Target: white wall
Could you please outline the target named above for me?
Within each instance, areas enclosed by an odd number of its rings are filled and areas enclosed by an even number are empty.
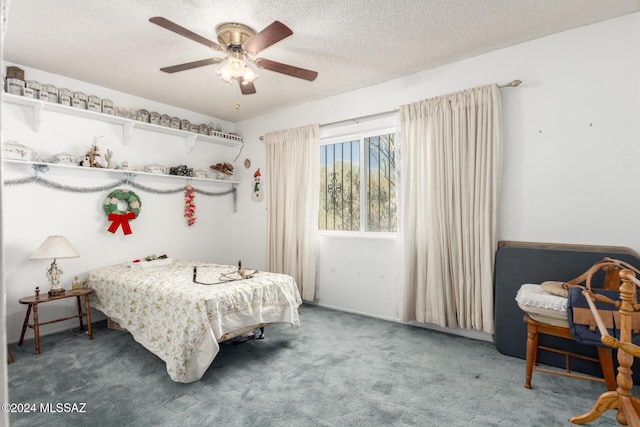
[[[383,112],[423,99],[493,82],[501,84],[518,78],[524,82],[520,87],[502,89],[505,142],[503,182],[499,210],[499,239],[506,240],[617,245],[640,251],[640,199],[635,196],[640,176],[640,168],[634,167],[640,154],[640,13],[631,15],[536,40],[363,89],[309,103],[236,124],[248,143],[243,154],[262,166],[264,162],[264,147],[258,138],[266,132],[313,123],[326,123]],[[398,319],[401,296],[400,266],[395,257],[396,244],[391,240],[347,239],[324,236],[320,239],[318,291],[320,304],[385,318]],[[243,245],[241,252],[256,265],[264,262],[265,223],[266,219],[265,202],[256,204],[241,197],[238,224],[252,237],[251,245]]]
[[[171,257],[236,264],[236,216],[231,195],[214,197],[196,194],[197,224],[188,228],[183,217],[184,196],[182,192],[166,195],[152,193],[130,187],[142,200],[141,216],[131,222],[132,234],[125,237],[120,229],[114,235],[106,230],[110,224],[102,209],[102,202],[110,190],[87,193],[61,191],[34,184],[7,186],[3,188],[3,207],[5,270],[7,302],[7,335],[9,343],[18,341],[26,307],[17,303],[20,297],[32,295],[36,285],[45,293],[48,287],[44,273],[50,261],[27,259],[48,235],[60,234],[66,236],[81,254],[79,258],[57,260],[64,272],[63,285],[68,289],[74,275],[85,276],[90,269],[144,257],[148,255],[165,253]],[[38,133],[31,128],[32,110],[27,107],[5,103],[2,107],[2,141],[13,140],[38,150],[43,160],[63,151],[79,157],[86,152],[96,136],[102,153],[111,148],[116,162],[127,160],[132,170],[154,162],[167,166],[187,165],[208,170],[210,165],[222,161],[232,161],[239,150],[206,142],[197,142],[191,153],[187,155],[184,139],[134,128],[129,145],[122,144],[122,126],[46,111],[42,115],[42,122]],[[197,123],[220,122],[227,132],[234,129],[231,123],[124,94],[21,66],[25,70],[26,78],[112,99],[116,104],[174,115]],[[109,184],[123,177],[96,170],[50,168],[42,177],[68,186],[93,187]],[[140,176],[135,181],[157,190],[183,188],[187,181],[182,179]],[[75,303],[71,299],[43,305],[40,310],[41,321],[68,315]],[[2,180],[30,177],[34,173],[28,164],[4,164]],[[230,185],[192,181],[193,187],[211,192],[230,190]],[[44,326],[41,334],[77,327],[76,319]],[[94,319],[100,319],[99,312],[93,311]],[[245,185],[239,185],[239,191],[245,190]],[[29,329],[27,338],[34,336]]]

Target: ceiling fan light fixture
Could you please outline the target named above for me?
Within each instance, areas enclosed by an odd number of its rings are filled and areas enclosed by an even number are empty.
[[[218,71],[217,73],[225,83],[230,83],[233,78],[229,73],[223,72]]]
[[[223,66],[216,70],[216,74],[221,77],[224,82],[229,83],[234,79],[242,79],[243,84],[248,84],[254,81],[258,77],[245,63],[240,52],[231,52],[227,61]]]
[[[256,80],[258,76],[256,75],[252,69],[247,66],[245,66],[244,71],[242,77],[242,84],[246,85]]]
[[[241,52],[231,52],[227,64],[234,74],[238,74],[244,71],[245,64]]]
[[[216,70],[216,74],[221,77],[222,80],[227,83],[231,82],[233,78],[233,71],[228,65],[228,63],[225,63],[224,65]]]

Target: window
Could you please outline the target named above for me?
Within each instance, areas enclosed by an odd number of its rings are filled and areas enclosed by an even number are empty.
[[[324,142],[320,149],[321,172],[320,187],[319,230],[382,232],[397,232],[397,220],[395,166],[395,133],[383,133],[365,134]]]

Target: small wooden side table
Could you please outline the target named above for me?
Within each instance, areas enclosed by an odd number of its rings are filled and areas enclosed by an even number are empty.
[[[35,340],[35,354],[40,354],[39,326],[75,318],[79,318],[80,330],[84,330],[83,317],[86,317],[88,335],[90,340],[93,340],[90,310],[90,300],[89,295],[95,291],[90,288],[84,288],[75,292],[68,290],[63,294],[54,296],[50,296],[46,294],[40,296],[37,290],[36,295],[20,298],[19,303],[28,305],[20,339],[18,345],[22,346],[27,327],[33,328]],[[38,305],[48,302],[72,297],[76,297],[77,303],[78,313],[74,315],[43,322],[39,321],[38,314]],[[29,324],[30,312],[33,311],[33,324]],[[84,297],[85,309],[83,314],[82,307],[81,297]]]

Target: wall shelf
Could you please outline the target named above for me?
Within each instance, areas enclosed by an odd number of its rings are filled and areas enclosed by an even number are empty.
[[[30,107],[32,111],[31,127],[37,133],[40,128],[43,112],[50,111],[78,117],[115,124],[122,127],[122,141],[125,146],[130,142],[134,129],[138,128],[148,131],[170,135],[183,138],[187,153],[190,153],[197,141],[207,142],[232,147],[241,146],[243,143],[239,137],[226,137],[222,134],[211,136],[163,126],[142,122],[118,116],[105,114],[44,101],[7,93],[2,93],[3,102]]]
[[[136,176],[145,176],[163,179],[175,179],[192,182],[204,183],[216,185],[231,185],[234,187],[242,182],[238,181],[191,177],[175,175],[153,173],[131,170],[122,170],[102,168],[92,168],[73,165],[21,160],[4,159],[4,164],[10,164],[30,166],[35,172],[47,172],[49,168],[57,168],[71,170],[75,170],[83,173],[87,172],[92,173],[96,173],[101,172],[113,175],[131,176],[134,180]]]

